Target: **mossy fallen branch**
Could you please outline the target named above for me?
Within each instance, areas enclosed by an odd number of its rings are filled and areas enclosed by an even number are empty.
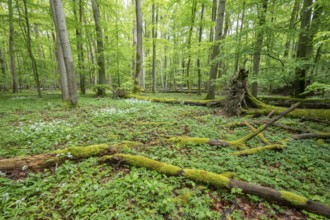
[[[262,133],[259,133],[258,136],[262,142],[268,145],[269,145],[271,144]],[[257,132],[257,129],[252,126],[249,122],[245,121],[246,126],[248,126],[253,132]]]
[[[240,151],[233,152],[232,155],[237,156],[243,156],[247,155],[254,154],[267,150],[279,150],[283,148],[284,146],[285,145],[277,144],[270,144],[272,145],[268,145],[261,147],[253,148]]]
[[[130,98],[134,99],[143,100],[147,101],[164,103],[175,104],[189,105],[198,106],[210,106],[215,105],[216,101],[212,100],[179,100],[171,98],[162,98],[150,97],[132,94],[127,94],[122,98]],[[218,100],[219,102],[223,100]]]
[[[204,170],[188,169],[183,169],[177,166],[172,165],[154,160],[141,156],[121,154],[116,154],[111,156],[105,156],[101,158],[101,162],[116,162],[121,161],[133,166],[144,167],[171,176],[183,176],[191,180],[213,186],[230,189],[233,188],[239,188],[245,193],[261,197],[271,202],[276,202],[300,209],[303,209],[316,214],[328,217],[330,217],[330,207],[326,205],[313,201],[294,193],[286,191],[279,191],[271,188],[236,180],[231,179],[224,175],[209,172]]]

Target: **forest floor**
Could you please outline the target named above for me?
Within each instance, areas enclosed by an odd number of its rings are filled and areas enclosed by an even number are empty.
[[[287,143],[282,151],[265,151],[245,157],[239,157],[232,155],[237,149],[230,147],[217,147],[204,144],[198,145],[188,144],[184,146],[167,142],[168,138],[179,136],[200,137],[227,140],[237,140],[252,131],[247,127],[231,127],[227,125],[236,122],[261,120],[267,117],[252,118],[226,117],[221,114],[221,109],[181,105],[175,105],[130,99],[95,98],[92,94],[80,96],[78,109],[66,109],[58,94],[45,94],[42,99],[28,93],[14,95],[1,93],[0,98],[0,158],[6,158],[44,153],[71,146],[85,146],[105,143],[110,145],[127,141],[140,143],[126,149],[126,153],[141,155],[153,159],[186,168],[201,169],[216,173],[234,172],[236,179],[293,192],[319,202],[330,205],[330,140],[296,140]],[[172,177],[163,175],[145,168],[133,167],[121,164],[110,166],[106,164],[99,164],[97,158],[90,158],[78,163],[67,161],[60,166],[40,173],[18,173],[14,176],[6,176],[0,172],[0,212],[3,219],[195,219],[326,219],[320,216],[306,212],[288,208],[282,205],[270,203],[258,197],[244,194],[238,189],[228,190],[205,186],[182,177]],[[308,132],[330,132],[329,125],[287,118],[282,118],[280,122],[290,127],[302,129]],[[295,134],[290,131],[277,127],[270,127],[263,133],[271,143]],[[162,94],[157,97],[174,97],[193,100],[202,98],[196,95],[178,94]],[[258,147],[264,145],[257,137],[248,142],[248,147]]]

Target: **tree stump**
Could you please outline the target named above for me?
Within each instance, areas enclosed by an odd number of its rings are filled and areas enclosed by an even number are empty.
[[[241,111],[242,105],[245,105],[247,108],[247,104],[245,100],[245,97],[247,93],[247,85],[248,73],[245,69],[241,69],[236,77],[232,79],[230,86],[229,92],[225,105],[224,110],[223,108],[224,113],[230,116],[239,116],[241,115]]]

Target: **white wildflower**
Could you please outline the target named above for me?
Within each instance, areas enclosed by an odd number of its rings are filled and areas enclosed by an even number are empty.
[[[73,158],[73,156],[70,151],[69,153],[68,151],[67,156],[69,158]]]
[[[25,164],[22,168],[23,171],[27,170],[28,168],[27,164],[26,166]]]
[[[3,199],[6,201],[8,201],[10,197],[9,193],[5,193],[4,195],[3,193]]]

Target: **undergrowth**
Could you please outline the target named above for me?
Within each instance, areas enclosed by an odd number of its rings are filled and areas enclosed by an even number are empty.
[[[156,103],[132,99],[124,100],[115,100],[108,98],[96,98],[90,95],[81,96],[78,109],[66,109],[58,94],[49,94],[40,99],[29,94],[10,95],[0,94],[0,157],[5,158],[43,153],[71,146],[85,146],[105,143],[109,145],[126,141],[142,142],[142,146],[130,149],[128,153],[141,155],[181,167],[201,169],[216,173],[234,172],[237,179],[272,187],[281,190],[286,190],[329,205],[330,201],[330,141],[304,140],[288,142],[282,151],[267,151],[244,157],[237,157],[230,154],[237,149],[229,148],[222,148],[206,145],[189,145],[184,146],[167,142],[168,138],[177,136],[206,137],[212,139],[235,140],[251,132],[247,127],[231,128],[225,125],[235,122],[241,122],[243,118],[227,118],[210,108]],[[239,203],[231,215],[232,219],[274,219],[281,217],[295,216],[302,218],[320,219],[321,217],[305,212],[292,211],[283,206],[269,203],[255,196],[245,196],[238,190],[227,191],[223,189],[208,188],[180,177],[168,177],[143,168],[130,167],[119,164],[113,166],[97,164],[97,158],[91,158],[78,163],[67,162],[51,170],[40,173],[30,173],[26,179],[10,180],[1,172],[0,185],[0,212],[4,219],[183,219],[220,219],[224,212],[234,204]],[[329,132],[329,128],[323,124],[283,118],[280,123],[299,128],[306,128],[306,132],[311,131]],[[276,127],[271,127],[263,133],[269,141],[274,142],[292,135],[289,131]],[[248,142],[248,147],[263,146],[262,142],[257,137]],[[179,99],[188,99],[186,95],[174,95]],[[196,99],[197,95],[189,95],[191,100]],[[167,96],[162,94],[157,97]]]

